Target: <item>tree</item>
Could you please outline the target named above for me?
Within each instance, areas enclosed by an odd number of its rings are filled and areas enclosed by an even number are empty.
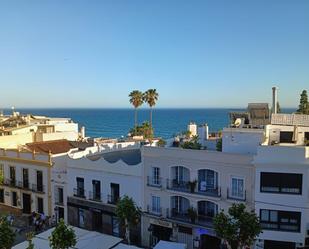
[[[250,247],[254,241],[261,232],[261,228],[259,220],[254,211],[248,212],[245,210],[246,208],[244,204],[233,204],[229,209],[227,215],[222,211],[214,217],[214,228],[218,236],[229,244],[230,248],[235,249],[241,249],[246,247]]]
[[[34,233],[32,232],[30,232],[26,234],[26,240],[28,241],[28,245],[26,249],[34,249],[34,245],[32,241],[33,237],[34,237]]]
[[[150,126],[149,122],[145,121],[147,122],[143,122],[142,125],[139,125],[132,129],[130,131],[131,136],[142,136],[147,139],[152,138],[153,132],[151,127]]]
[[[158,146],[161,147],[165,147],[166,143],[166,141],[162,139],[159,139],[159,141],[157,143]]]
[[[141,91],[135,90],[133,91],[129,94],[130,100],[129,100],[132,105],[134,106],[135,110],[135,122],[134,126],[137,127],[137,111],[138,107],[140,107],[143,103],[143,93]]]
[[[201,144],[196,141],[188,141],[184,142],[181,146],[183,149],[187,149],[200,150],[202,146],[201,145]]]
[[[0,249],[11,249],[11,248],[13,245],[15,238],[15,234],[6,218],[4,216],[0,218]]]
[[[116,214],[119,219],[125,226],[125,236],[128,243],[130,246],[130,227],[137,224],[140,218],[140,210],[136,205],[133,199],[126,195],[118,201],[116,208]]]
[[[68,249],[69,247],[73,247],[75,246],[77,242],[75,233],[73,229],[65,224],[63,219],[60,219],[60,220],[51,234],[51,236],[49,238],[49,243],[51,248],[54,249]]]
[[[296,111],[300,114],[309,114],[309,107],[307,91],[305,90],[303,90],[300,96],[301,96],[300,99],[299,109]]]
[[[158,100],[159,95],[156,90],[157,89],[151,89],[147,90],[143,95],[143,98],[144,102],[148,104],[150,108],[150,125],[152,128],[152,110],[153,110],[152,108],[156,105],[156,101]]]

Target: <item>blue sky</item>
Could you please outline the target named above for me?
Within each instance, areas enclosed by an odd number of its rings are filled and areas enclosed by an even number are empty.
[[[114,107],[129,107],[127,94],[134,89],[144,90],[155,87],[161,95],[157,107],[244,107],[249,102],[271,102],[271,87],[275,85],[279,86],[279,99],[282,107],[293,107],[298,105],[300,91],[309,87],[309,1],[304,0],[230,1],[165,0],[147,1],[128,0],[76,1],[27,1],[1,0],[0,7],[0,107]]]

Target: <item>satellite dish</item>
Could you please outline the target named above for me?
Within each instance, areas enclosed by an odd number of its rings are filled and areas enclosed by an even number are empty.
[[[234,123],[235,127],[241,127],[239,126],[243,123],[242,122],[241,118],[237,118]]]

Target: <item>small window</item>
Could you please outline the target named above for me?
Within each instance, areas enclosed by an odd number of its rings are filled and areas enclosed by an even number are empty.
[[[4,203],[4,189],[0,189],[0,203]]]
[[[160,197],[154,196],[152,196],[152,212],[156,213],[160,213],[160,208],[161,210],[160,205]]]
[[[37,212],[41,214],[44,213],[43,198],[38,197],[37,200]]]
[[[17,192],[14,192],[13,190],[12,195],[12,206],[17,206]]]

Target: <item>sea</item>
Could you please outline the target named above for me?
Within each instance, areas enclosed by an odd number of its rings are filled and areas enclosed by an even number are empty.
[[[85,126],[86,130],[86,136],[94,137],[117,138],[125,137],[134,125],[134,108],[122,109],[95,109],[85,108],[81,109],[73,108],[45,108],[43,109],[35,108],[29,109],[15,109],[23,114],[28,114],[41,115],[53,117],[66,117],[70,118],[81,126]],[[233,111],[245,111],[245,109],[212,108],[194,109],[171,109],[155,108],[153,111],[153,121],[154,133],[156,137],[161,137],[165,139],[170,138],[177,133],[179,133],[186,130],[189,122],[194,122],[198,124],[208,124],[210,132],[216,132],[221,130],[225,127],[229,125],[229,113]],[[144,121],[148,121],[150,113],[149,109],[138,109],[138,121],[140,124]],[[282,112],[289,113],[295,111],[295,109],[283,109]],[[12,111],[5,108],[4,113],[8,114]]]

